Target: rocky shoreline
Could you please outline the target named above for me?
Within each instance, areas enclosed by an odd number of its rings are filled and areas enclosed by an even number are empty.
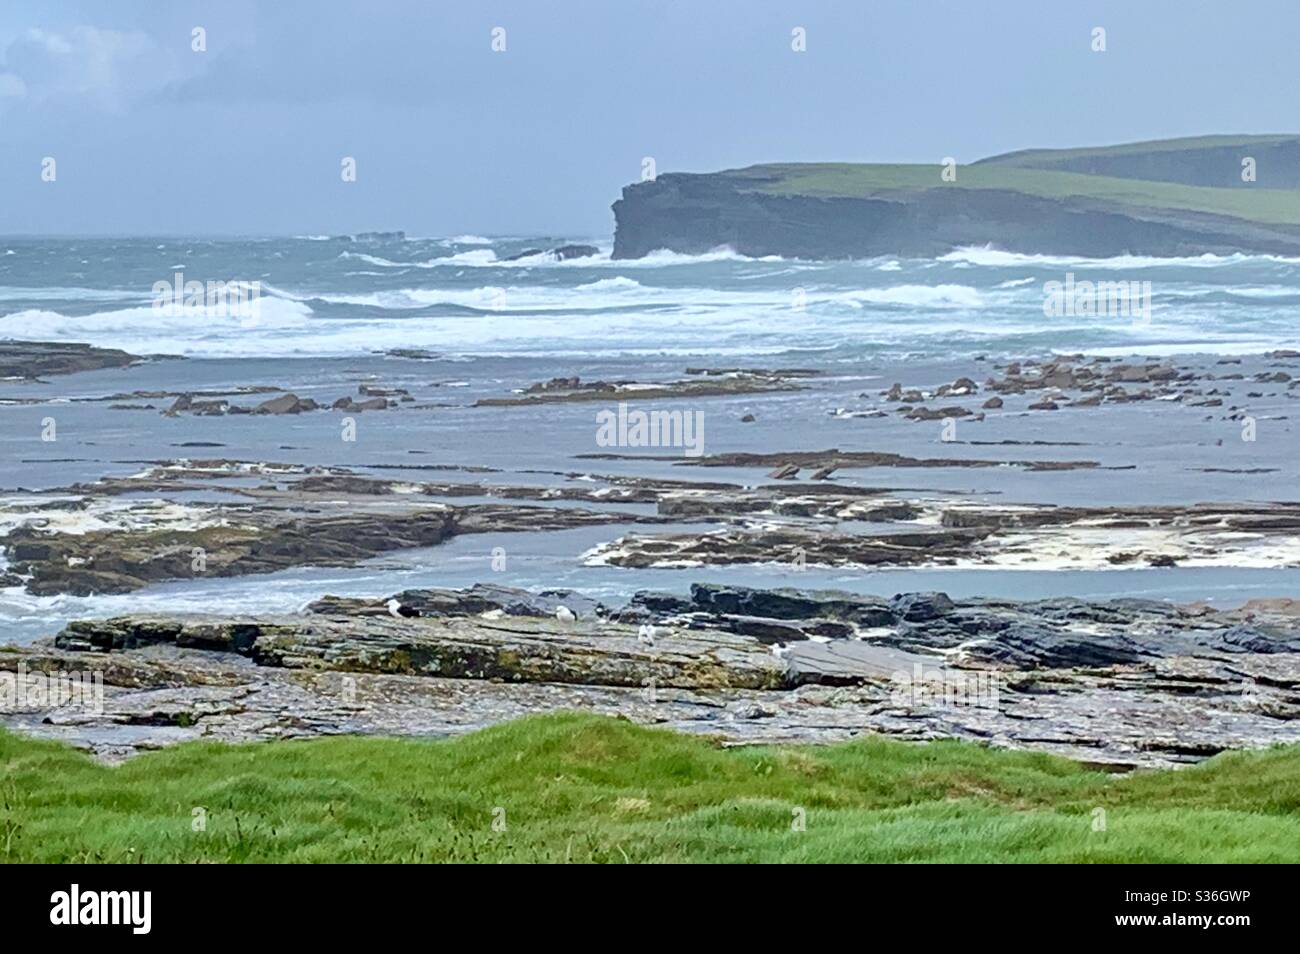
[[[29,682],[57,673],[98,672],[103,682],[102,706],[47,705],[4,715],[3,723],[39,735],[68,740],[110,760],[191,738],[243,741],[346,733],[444,736],[532,713],[576,708],[713,736],[727,743],[825,742],[873,732],[914,740],[948,737],[1050,752],[1117,769],[1193,762],[1224,750],[1300,741],[1300,606],[1293,601],[1262,602],[1231,611],[1138,600],[955,601],[940,593],[903,594],[887,600],[846,593],[696,585],[687,597],[645,592],[614,608],[569,591],[537,593],[484,584],[467,590],[412,590],[378,601],[324,598],[298,614],[256,617],[210,615],[134,616],[78,621],[36,646],[0,648],[0,671]]]
[[[86,371],[129,367],[146,359],[120,350],[99,348],[86,344],[76,343],[0,340],[0,379],[37,379],[49,375],[63,375]]]
[[[21,477],[0,493],[0,598],[14,618],[57,617],[40,635],[0,648],[0,672],[28,680],[63,671],[102,674],[103,709],[40,705],[0,715],[3,724],[76,743],[109,760],[192,738],[240,741],[350,733],[446,736],[530,713],[578,708],[715,736],[727,744],[834,741],[874,731],[907,739],[959,738],[1055,753],[1118,769],[1191,762],[1224,750],[1300,741],[1300,612],[1290,600],[1142,599],[992,597],[981,585],[987,570],[1187,574],[1300,567],[1300,504],[1288,490],[1294,467],[1286,453],[1291,403],[1300,397],[1300,354],[1280,351],[1248,358],[977,357],[960,365],[893,364],[883,368],[644,366],[536,367],[460,382],[432,356],[381,356],[308,380],[241,378],[201,362],[148,366],[152,377],[128,390],[99,377],[139,358],[36,345],[0,405],[38,441],[42,417],[58,415],[62,446],[40,445],[13,473],[48,475],[34,487]],[[698,457],[673,447],[601,446],[595,415],[624,402],[681,409],[706,421]],[[221,595],[173,606],[165,594],[273,592],[289,574],[303,574],[302,596],[263,612],[228,610]],[[525,586],[493,561],[504,552],[543,551],[546,569]],[[365,418],[361,449],[339,444],[339,412],[385,410]],[[105,437],[123,419],[147,436],[121,452]],[[849,589],[893,584],[889,572],[913,575],[888,598]],[[961,595],[940,572],[980,579],[979,597]],[[39,380],[59,367],[90,383],[73,388]],[[167,447],[232,447],[227,456],[178,456]],[[738,569],[778,583],[741,586]]]

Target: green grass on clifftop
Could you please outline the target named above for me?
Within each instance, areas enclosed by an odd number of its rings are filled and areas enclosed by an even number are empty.
[[[941,181],[939,164],[914,165],[894,164],[810,163],[754,166],[732,174],[756,178],[754,189],[775,194],[859,198],[939,188],[1008,190],[1051,199],[1079,198],[1136,208],[1210,213],[1262,224],[1300,225],[1300,190],[1207,187],[995,164],[959,165],[954,183]]]
[[[348,737],[232,746],[193,742],[107,767],[63,745],[0,732],[0,858],[11,861],[282,861],[807,862],[818,861],[1275,862],[1300,860],[1300,747],[1226,755],[1184,770],[1111,776],[1050,756],[993,750],[956,742],[915,744],[872,738],[826,747],[722,749],[705,739],[584,714],[532,717],[455,739],[432,741]],[[196,808],[206,809],[206,831],[192,831]],[[791,830],[798,809],[805,813],[806,831]],[[1097,808],[1105,812],[1105,831],[1094,831]],[[494,812],[506,830],[493,830]]]

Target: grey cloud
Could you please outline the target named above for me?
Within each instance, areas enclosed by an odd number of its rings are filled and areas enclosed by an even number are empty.
[[[153,38],[140,31],[120,31],[83,25],[61,30],[31,28],[10,43],[0,56],[0,97],[26,101],[38,106],[57,101],[80,100],[111,110],[120,109],[131,99],[168,81],[174,68],[169,57],[162,52]]]

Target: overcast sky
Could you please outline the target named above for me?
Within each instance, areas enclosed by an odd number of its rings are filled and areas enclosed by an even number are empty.
[[[477,0],[112,0],[5,0],[0,5],[0,234],[295,234],[402,228],[414,235],[483,234],[605,236],[613,229],[609,205],[651,155],[660,171],[703,171],[775,160],[967,161],[1029,146],[1073,146],[1216,132],[1300,131],[1300,72],[1295,68],[1300,2],[1125,0],[1120,3],[903,0],[532,0],[494,3]],[[357,158],[357,182],[341,181],[344,156]],[[1106,28],[1107,52],[1091,52],[1091,30]],[[794,27],[806,28],[807,52],[790,49]],[[57,181],[41,181],[42,159],[55,157]],[[193,28],[206,29],[206,52],[191,50]],[[493,27],[505,28],[506,51],[491,50]]]

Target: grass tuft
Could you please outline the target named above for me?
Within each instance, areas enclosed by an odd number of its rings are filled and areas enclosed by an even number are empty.
[[[0,860],[27,862],[314,862],[347,861],[566,862],[1279,862],[1300,860],[1300,747],[1231,753],[1182,770],[1109,775],[1060,758],[946,741],[919,745],[875,737],[824,747],[723,748],[708,739],[582,713],[529,717],[458,738],[434,741],[349,737],[234,745],[191,743],[140,756],[118,766],[105,766],[64,745],[0,731]],[[195,831],[198,808],[204,813],[204,830]]]

